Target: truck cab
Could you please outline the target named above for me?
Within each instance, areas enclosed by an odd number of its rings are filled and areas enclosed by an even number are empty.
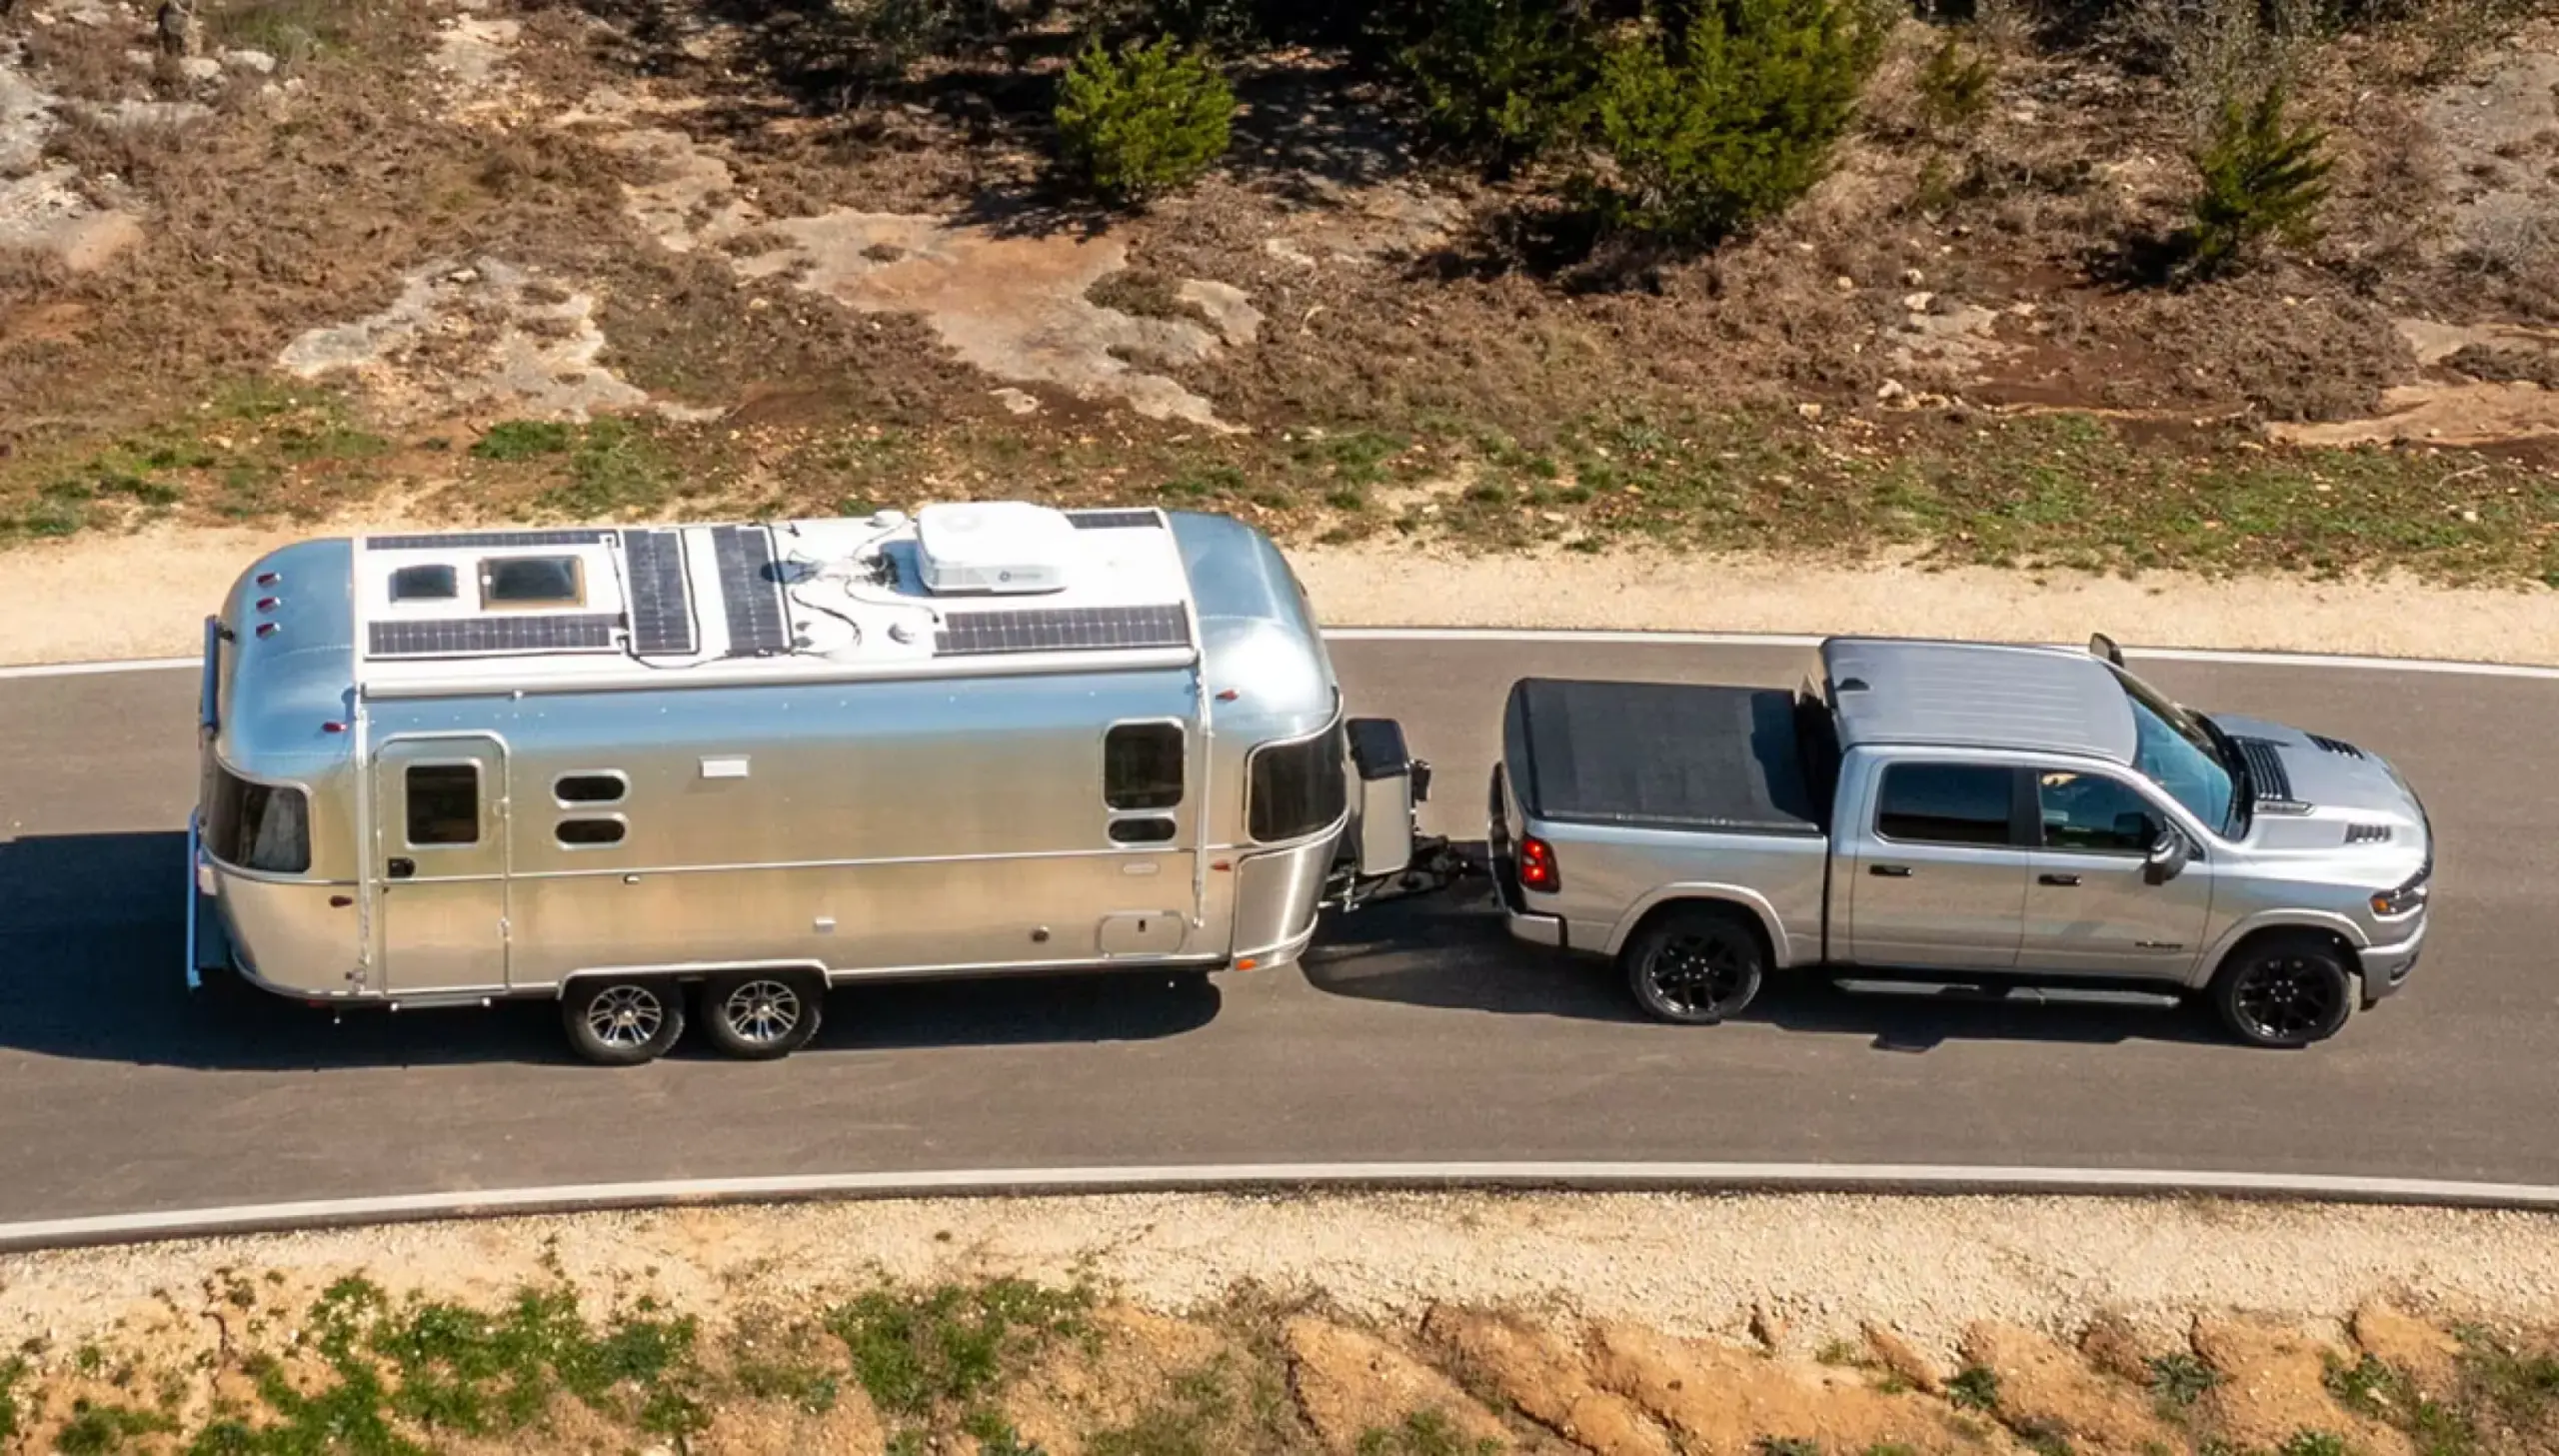
[[[1806,970],[1838,979],[2207,997],[2242,1041],[2297,1046],[2334,1034],[2357,1004],[2367,1009],[2405,983],[2423,944],[2433,845],[2423,805],[2394,767],[2361,747],[2278,725],[2184,709],[2141,682],[2102,638],[2089,651],[1834,638],[1799,690],[1527,681],[1513,686],[1490,802],[1493,867],[1512,933],[1525,941],[1616,956],[1639,1003],[1664,1020],[1712,1021],[1739,1011],[1769,973]]]

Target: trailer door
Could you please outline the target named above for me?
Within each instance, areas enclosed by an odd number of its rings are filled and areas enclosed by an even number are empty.
[[[383,981],[393,996],[503,990],[508,984],[507,756],[503,742],[490,734],[400,737],[385,742],[375,757],[375,919]]]

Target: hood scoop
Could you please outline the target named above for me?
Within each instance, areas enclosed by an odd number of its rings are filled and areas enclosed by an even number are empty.
[[[2309,805],[2293,796],[2293,789],[2276,743],[2268,739],[2236,735],[2230,739],[2243,756],[2257,808],[2274,813],[2308,813]]]

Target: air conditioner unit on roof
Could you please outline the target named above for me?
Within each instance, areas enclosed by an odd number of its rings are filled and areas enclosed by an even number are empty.
[[[1079,543],[1077,529],[1062,512],[1025,502],[927,506],[917,516],[918,559],[923,585],[934,594],[1034,594],[1064,590]]]

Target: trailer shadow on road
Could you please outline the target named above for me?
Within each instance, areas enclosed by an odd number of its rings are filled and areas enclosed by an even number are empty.
[[[501,1002],[489,1007],[391,1012],[352,1008],[342,1018],[218,975],[193,993],[184,985],[186,868],[184,833],[139,832],[29,837],[0,842],[0,1053],[221,1070],[272,1070],[477,1063],[558,1063],[571,1061],[552,1001]],[[1223,1002],[1214,983],[1132,975],[1003,979],[847,987],[829,996],[826,1027],[801,1057],[913,1047],[1151,1040],[1198,1029],[1216,1018]],[[671,1060],[710,1056],[689,1040]]]
[[[1501,1014],[1619,1022],[1674,1034],[1711,1037],[1715,1028],[1657,1026],[1637,1009],[1613,964],[1596,956],[1568,955],[1518,943],[1507,936],[1490,885],[1473,878],[1451,891],[1370,906],[1331,921],[1301,962],[1307,981],[1320,991],[1345,998]],[[2096,1045],[2141,1041],[2220,1043],[2221,1039],[2202,1016],[2153,1006],[2077,1002],[2035,1003],[1966,994],[1848,992],[1823,979],[1776,977],[1733,1025],[1765,1025],[1790,1033],[1866,1037],[1874,1051],[1917,1053],[1951,1042],[2027,1042]]]

